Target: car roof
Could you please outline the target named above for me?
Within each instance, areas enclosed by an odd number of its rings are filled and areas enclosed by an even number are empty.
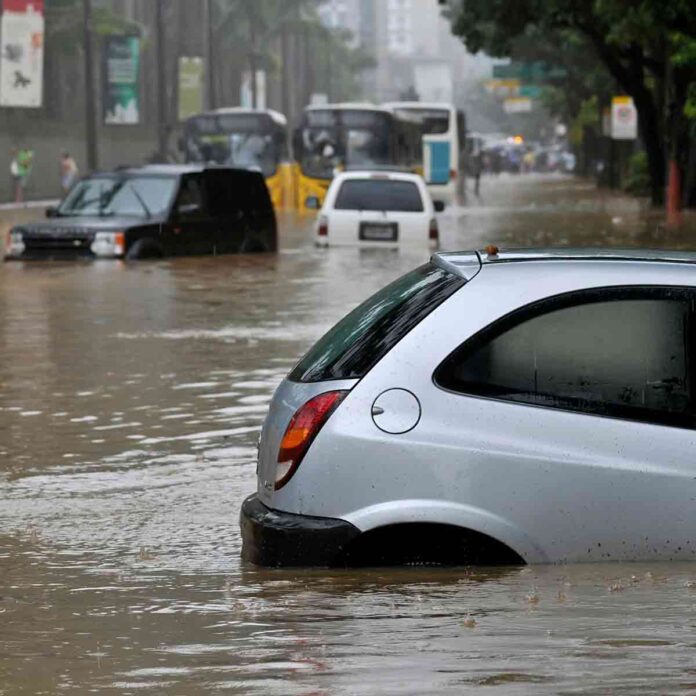
[[[334,178],[341,181],[355,179],[364,179],[389,180],[419,182],[423,181],[422,177],[418,174],[407,171],[401,171],[397,169],[378,168],[374,169],[353,169],[341,172]]]
[[[260,175],[256,171],[240,168],[213,165],[190,163],[192,164],[155,164],[139,166],[121,166],[111,170],[103,170],[89,175],[93,177],[120,175],[134,176],[139,175],[166,176],[179,176],[192,173],[199,173],[211,170],[232,171],[236,173],[242,173],[254,175]]]
[[[683,251],[622,248],[587,248],[499,249],[493,245],[481,250],[436,253],[432,258],[433,263],[457,275],[470,279],[482,268],[488,265],[513,264],[523,262],[543,262],[552,261],[575,262],[582,261],[599,263],[609,261],[696,264],[696,252]]]

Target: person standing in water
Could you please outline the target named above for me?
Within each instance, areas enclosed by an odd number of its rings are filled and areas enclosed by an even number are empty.
[[[62,151],[60,161],[60,180],[63,194],[66,195],[80,174],[75,160],[68,151]]]

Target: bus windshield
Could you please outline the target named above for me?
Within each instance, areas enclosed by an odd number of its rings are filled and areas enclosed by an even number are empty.
[[[373,111],[321,109],[306,111],[301,132],[301,144],[300,163],[303,171],[306,175],[318,178],[329,179],[333,177],[334,171],[339,166],[363,166],[384,165],[390,163],[390,131],[388,114]]]
[[[280,131],[275,131],[266,114],[221,114],[200,116],[190,119],[186,126],[186,146],[187,162],[206,162],[260,171],[266,177],[273,176],[283,155]]]
[[[423,135],[445,134],[449,131],[450,113],[447,109],[439,109],[417,108],[398,108],[394,110],[398,117],[417,122]]]

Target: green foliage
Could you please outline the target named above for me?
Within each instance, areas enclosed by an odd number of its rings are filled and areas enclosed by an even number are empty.
[[[643,150],[634,154],[631,158],[628,164],[628,170],[624,182],[624,190],[636,196],[648,196],[650,193],[650,179],[647,155]]]
[[[83,5],[82,0],[46,0],[46,23],[47,39],[54,49],[65,55],[72,56],[78,55],[82,51],[83,41]],[[96,36],[106,36],[114,34],[143,36],[145,32],[142,26],[117,15],[106,7],[95,4],[93,10],[93,28]]]

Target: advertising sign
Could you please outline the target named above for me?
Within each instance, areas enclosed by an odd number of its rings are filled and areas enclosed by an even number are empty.
[[[179,57],[178,109],[178,117],[181,122],[201,112],[203,108],[203,92],[204,60],[199,57]]]
[[[526,113],[530,113],[532,110],[532,100],[526,97],[512,97],[504,100],[504,111],[509,114]]]
[[[140,46],[138,37],[114,36],[105,38],[103,69],[103,97],[104,123],[108,125],[131,125],[139,123],[140,117],[139,90]]]
[[[37,108],[42,107],[43,83],[44,35],[44,0],[5,0],[2,4],[3,11],[0,26],[0,106]]]
[[[611,138],[617,140],[632,140],[637,138],[637,112],[631,97],[623,96],[617,96],[612,99],[611,114]]]

